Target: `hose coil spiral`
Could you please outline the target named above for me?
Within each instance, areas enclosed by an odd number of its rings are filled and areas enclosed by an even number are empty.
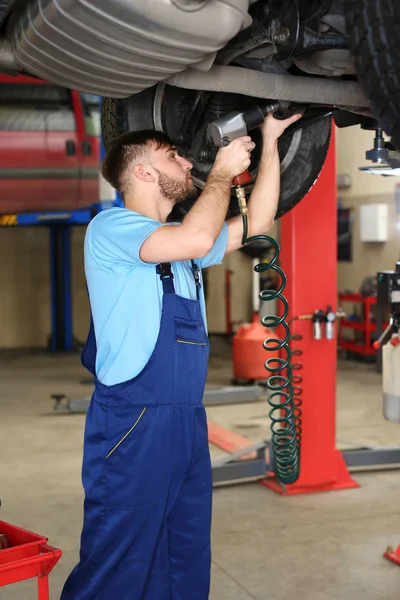
[[[281,351],[281,357],[274,357],[267,359],[264,365],[270,375],[266,385],[269,391],[268,402],[271,408],[269,412],[271,423],[271,444],[273,465],[276,478],[283,484],[292,484],[298,479],[300,467],[301,409],[301,390],[300,385],[302,378],[298,375],[293,375],[293,370],[301,369],[301,363],[292,363],[292,356],[302,354],[301,350],[296,350],[292,353],[290,346],[291,334],[287,320],[289,309],[287,300],[283,294],[286,283],[286,277],[283,271],[277,264],[280,249],[277,241],[266,235],[258,235],[247,238],[248,228],[247,215],[243,214],[243,232],[242,245],[263,241],[271,244],[275,252],[269,263],[259,263],[254,270],[259,273],[272,269],[279,275],[280,283],[277,290],[264,290],[260,292],[260,300],[265,301],[276,299],[282,303],[283,308],[281,316],[273,315],[264,316],[261,320],[262,325],[268,328],[275,328],[282,325],[284,334],[282,339],[275,337],[265,340],[263,344],[264,349],[271,352]]]

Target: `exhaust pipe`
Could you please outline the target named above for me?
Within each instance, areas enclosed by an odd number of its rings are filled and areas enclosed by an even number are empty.
[[[361,87],[357,82],[325,79],[312,77],[303,77],[261,72],[240,67],[214,65],[208,72],[203,72],[190,68],[166,80],[166,83],[182,88],[215,92],[221,92],[234,93],[266,99],[266,98],[303,103],[319,104],[364,109],[369,107],[368,101]]]
[[[369,103],[361,87],[357,82],[295,76],[261,72],[237,67],[215,65],[205,72],[190,68],[167,79],[166,83],[182,88],[215,92],[235,93],[265,99],[277,99],[283,101],[329,105],[364,110],[369,108]],[[4,38],[0,38],[0,72],[13,75],[21,73],[22,67],[18,65],[10,42]]]

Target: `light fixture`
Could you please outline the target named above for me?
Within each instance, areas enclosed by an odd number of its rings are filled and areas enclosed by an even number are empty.
[[[366,173],[383,176],[387,177],[392,176],[396,177],[400,177],[400,166],[396,167],[392,167],[389,165],[374,165],[376,166],[371,166],[359,167],[359,170]]]
[[[390,176],[400,177],[400,153],[395,150],[394,146],[390,143],[385,142],[382,128],[376,126],[375,130],[374,147],[366,152],[366,158],[375,164],[372,166],[359,167],[359,170],[363,172],[387,177]]]

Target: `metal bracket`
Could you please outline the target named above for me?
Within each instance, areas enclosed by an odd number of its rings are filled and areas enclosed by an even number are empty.
[[[225,485],[229,485],[251,481],[265,479],[267,475],[267,464],[265,456],[265,452],[268,447],[268,442],[258,442],[220,459],[218,459],[212,462],[212,467],[213,483],[214,487]],[[256,452],[256,457],[252,459],[240,459],[244,456]]]
[[[72,399],[64,394],[52,394],[51,397],[55,402],[53,407],[55,412],[62,414],[85,414],[87,411],[90,403],[91,397],[75,398]]]
[[[386,468],[399,468],[400,462],[400,447],[380,447],[365,447],[363,448],[359,448],[344,450],[343,449],[342,454],[347,465],[350,470],[355,470],[358,468],[377,467]]]
[[[263,400],[263,389],[259,386],[232,386],[232,387],[209,389],[205,390],[202,403],[206,406],[214,406],[226,404],[233,404],[249,402],[257,402]],[[52,394],[51,397],[55,401],[54,406],[54,411],[60,414],[81,414],[87,412],[91,397],[87,397],[69,398],[66,394]]]

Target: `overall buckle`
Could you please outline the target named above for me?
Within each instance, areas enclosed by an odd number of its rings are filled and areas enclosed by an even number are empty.
[[[192,261],[192,269],[194,277],[196,287],[197,291],[197,297],[199,297],[199,292],[201,287],[201,283],[200,272],[198,265]]]
[[[171,269],[171,263],[162,263],[157,265],[156,270],[157,272],[160,276],[161,280],[169,277],[173,278],[174,276]]]
[[[198,264],[193,263],[193,273],[196,285],[199,286],[201,285],[200,277],[200,273],[199,268],[197,265]]]

